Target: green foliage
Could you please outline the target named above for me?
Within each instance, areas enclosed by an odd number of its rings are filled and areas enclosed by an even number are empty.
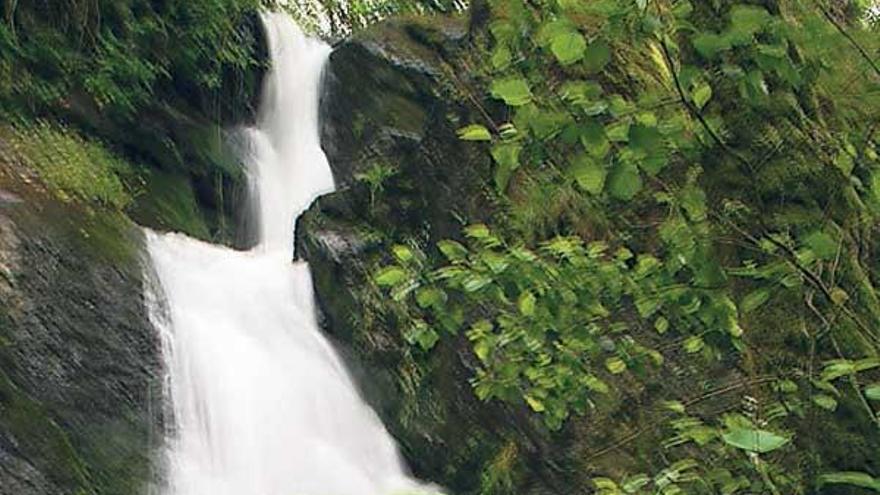
[[[131,180],[133,171],[128,162],[108,151],[104,145],[85,139],[74,131],[63,127],[41,122],[31,126],[19,126],[7,129],[9,142],[13,154],[35,172],[51,191],[63,200],[74,200],[93,203],[120,210],[129,205],[132,200],[131,188],[124,181]]]
[[[397,170],[392,166],[379,163],[375,163],[368,168],[363,172],[355,175],[355,179],[366,184],[369,187],[370,193],[371,206],[375,206],[376,197],[384,190],[386,182],[392,177],[397,174]]]
[[[231,83],[230,74],[242,75],[257,68],[259,62],[253,30],[246,28],[246,19],[256,17],[259,8],[272,6],[271,0],[202,0],[158,3],[141,0],[101,0],[87,3],[54,2],[44,5],[31,2],[13,2],[5,7],[5,22],[0,24],[0,105],[23,112],[41,114],[66,110],[75,95],[83,91],[102,111],[131,120],[139,109],[166,93],[169,86],[194,91],[204,89],[220,91],[221,85]]]
[[[877,433],[877,380],[880,313],[876,301],[875,244],[869,232],[880,214],[880,164],[876,124],[880,117],[879,69],[871,56],[880,46],[861,19],[865,6],[830,12],[821,2],[778,2],[600,1],[595,2],[494,0],[484,47],[491,61],[478,76],[484,92],[483,121],[472,123],[459,137],[484,144],[492,158],[495,210],[485,223],[465,227],[458,239],[405,247],[406,255],[375,269],[390,297],[383,309],[402,327],[405,338],[425,354],[447,342],[468,343],[475,363],[472,383],[478,397],[526,407],[555,430],[577,415],[599,410],[618,387],[651,386],[667,377],[667,362],[707,371],[723,365],[755,384],[745,398],[763,406],[740,414],[693,413],[682,396],[659,398],[674,406],[649,428],[675,433],[663,447],[663,470],[618,480],[596,478],[599,493],[804,493],[824,483],[848,483],[867,487],[872,474],[823,477],[831,448],[813,439],[808,421],[848,420]],[[798,448],[808,452],[808,461],[797,461]]]

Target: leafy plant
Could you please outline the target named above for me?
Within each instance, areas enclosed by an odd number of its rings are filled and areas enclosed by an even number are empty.
[[[600,407],[619,385],[653,387],[666,376],[668,363],[687,363],[707,372],[722,363],[757,383],[771,376],[775,388],[754,385],[752,401],[771,404],[753,414],[666,416],[646,429],[676,432],[664,449],[681,448],[660,472],[615,481],[600,477],[594,482],[599,493],[803,493],[826,482],[870,486],[873,474],[822,477],[831,456],[804,428],[818,417],[832,424],[856,403],[862,428],[877,424],[876,368],[880,308],[874,285],[873,243],[866,230],[880,212],[876,123],[879,117],[877,39],[862,22],[865,5],[834,9],[821,2],[719,2],[659,1],[597,2],[494,0],[487,26],[485,68],[479,75],[483,93],[482,119],[463,127],[458,136],[486,149],[495,167],[486,181],[498,206],[487,223],[466,226],[458,237],[427,244],[398,239],[391,260],[376,267],[373,281],[391,296],[382,309],[401,327],[404,338],[426,356],[448,342],[470,346],[474,360],[472,384],[478,397],[527,407],[553,430]],[[810,450],[809,468],[794,462],[794,446]],[[663,397],[680,415],[686,410],[680,397]]]

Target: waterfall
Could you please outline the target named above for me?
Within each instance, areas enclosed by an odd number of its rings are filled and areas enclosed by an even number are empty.
[[[273,65],[267,76],[258,127],[246,130],[255,210],[259,212],[260,243],[247,253],[197,241],[182,235],[147,232],[148,250],[159,286],[149,304],[151,316],[161,336],[166,360],[169,402],[174,424],[168,442],[167,495],[365,495],[397,493],[417,487],[407,476],[394,443],[373,411],[362,401],[342,362],[318,328],[308,265],[291,261],[294,220],[318,194],[333,190],[333,180],[318,138],[318,102],[321,72],[330,48],[306,37],[285,14],[264,15]]]

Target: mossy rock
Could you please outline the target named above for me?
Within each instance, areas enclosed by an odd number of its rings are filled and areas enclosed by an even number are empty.
[[[144,294],[143,237],[139,229],[122,213],[59,200],[51,194],[23,181],[10,163],[1,163],[0,172],[0,324],[0,485],[22,495],[46,495],[59,493],[128,495],[142,492],[160,480],[161,468],[156,464],[162,441],[162,389],[159,341],[146,313]]]

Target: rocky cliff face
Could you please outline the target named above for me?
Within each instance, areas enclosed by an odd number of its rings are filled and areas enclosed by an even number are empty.
[[[383,297],[371,282],[367,271],[387,253],[389,239],[410,239],[419,243],[458,236],[462,224],[486,220],[494,210],[483,190],[491,165],[485,149],[459,141],[455,130],[477,119],[468,106],[454,103],[465,99],[471,91],[468,64],[481,63],[465,50],[469,43],[469,26],[464,18],[435,17],[427,20],[389,20],[340,44],[330,57],[326,77],[326,91],[322,104],[322,142],[336,178],[338,192],[321,198],[298,221],[297,256],[310,262],[326,330],[349,357],[363,391],[400,443],[404,455],[417,476],[439,484],[457,493],[507,493],[516,486],[520,493],[564,493],[564,482],[553,470],[547,433],[520,409],[477,401],[469,384],[472,362],[467,342],[443,343],[429,354],[421,354],[404,341],[400,327],[370,311],[369,299]]]
[[[159,345],[144,308],[140,230],[123,215],[61,202],[34,186],[26,171],[7,161],[0,165],[0,495],[108,494],[129,495],[144,492],[159,475],[154,457],[162,437],[162,411]]]

